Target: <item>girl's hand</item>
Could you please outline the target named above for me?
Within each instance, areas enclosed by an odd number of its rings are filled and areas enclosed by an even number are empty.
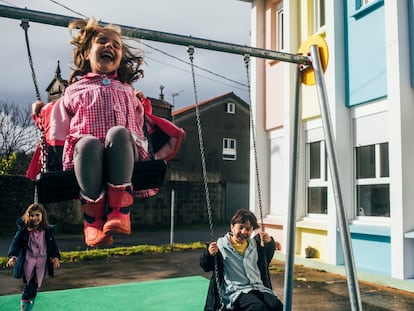
[[[58,258],[54,258],[52,259],[53,267],[56,269],[60,268],[60,262]]]
[[[136,97],[141,100],[146,98],[146,97],[143,92],[139,90],[135,90],[134,92]]]
[[[32,115],[37,115],[39,114],[41,109],[42,109],[44,105],[45,107],[45,103],[39,100],[38,100],[32,104]]]
[[[217,254],[218,252],[218,247],[217,242],[211,242],[208,247],[208,251],[211,256],[213,256]]]
[[[17,259],[18,258],[14,256],[12,257],[11,257],[8,261],[6,265],[6,267],[14,268],[15,263]]]

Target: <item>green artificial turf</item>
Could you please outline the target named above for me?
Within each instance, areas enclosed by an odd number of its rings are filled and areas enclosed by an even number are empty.
[[[119,310],[126,311],[130,310],[157,311],[163,310],[174,311],[194,311],[203,309],[208,287],[208,280],[200,276],[177,278],[135,283],[129,283],[117,285],[93,287],[43,292],[39,292],[36,299],[33,311],[54,310],[77,311],[85,311],[108,310],[115,311]],[[5,311],[19,310],[19,306],[21,295],[14,295],[0,296],[0,310]]]

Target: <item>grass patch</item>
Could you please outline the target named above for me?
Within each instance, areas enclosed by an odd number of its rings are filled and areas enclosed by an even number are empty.
[[[143,254],[157,254],[168,253],[172,251],[178,251],[197,249],[205,249],[205,243],[197,242],[192,243],[178,243],[173,245],[173,250],[171,248],[171,244],[165,245],[143,245],[124,247],[107,248],[97,249],[90,249],[79,251],[73,251],[61,252],[61,263],[68,262],[78,262],[87,261],[98,260],[111,257],[124,256],[136,255]],[[6,268],[6,266],[8,259],[7,257],[0,257],[0,268]]]
[[[269,272],[280,273],[284,272],[285,270],[286,269],[282,268],[276,266],[270,265],[269,268]]]

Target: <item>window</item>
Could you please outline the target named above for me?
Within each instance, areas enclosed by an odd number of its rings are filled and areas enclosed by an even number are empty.
[[[320,31],[320,29],[324,26],[325,26],[326,21],[325,20],[325,0],[314,0],[313,3],[313,31],[314,33]]]
[[[366,7],[367,6],[372,3],[376,1],[377,0],[360,0],[360,8]]]
[[[376,0],[361,0],[361,6],[365,6],[375,1]]]
[[[308,178],[307,195],[307,214],[327,214],[327,166],[325,146],[325,141],[315,141],[307,144],[307,174]]]
[[[283,1],[279,1],[275,6],[275,23],[276,31],[275,29],[276,39],[276,47],[275,47],[277,51],[281,51],[285,48],[284,45],[284,18]]]
[[[378,8],[383,6],[384,4],[384,0],[355,0],[355,13],[350,16],[352,16],[357,19],[364,17]]]
[[[231,138],[224,138],[223,141],[223,160],[236,160],[237,156],[236,144],[236,140]]]
[[[382,143],[378,144],[355,147],[356,179],[356,196],[357,216],[366,216],[389,217],[390,215],[389,177],[389,172],[388,143]]]
[[[230,102],[226,104],[226,111],[227,113],[234,114],[235,112],[235,104],[231,102]]]

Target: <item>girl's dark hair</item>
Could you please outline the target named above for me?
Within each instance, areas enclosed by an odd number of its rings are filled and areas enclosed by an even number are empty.
[[[70,42],[74,47],[73,53],[74,61],[74,65],[73,70],[69,78],[69,84],[76,82],[80,77],[92,71],[89,62],[85,57],[86,53],[90,50],[94,39],[102,29],[109,29],[115,31],[121,36],[121,30],[119,26],[111,25],[100,26],[96,19],[91,18],[88,20],[82,20],[74,21],[69,24],[69,29],[72,39]],[[140,67],[143,62],[142,56],[138,56],[131,52],[132,48],[123,42],[122,51],[122,57],[120,65],[117,71],[118,76],[118,80],[124,83],[132,84],[140,78],[144,76],[144,72]]]
[[[21,217],[25,225],[29,231],[33,229],[34,229],[31,223],[30,218],[30,214],[33,212],[39,211],[42,215],[42,220],[38,227],[39,229],[44,230],[48,228],[49,227],[49,223],[47,217],[47,213],[45,208],[42,204],[36,203],[32,203],[34,204],[29,205],[22,217]]]
[[[259,227],[256,216],[250,211],[247,209],[240,209],[236,211],[231,220],[231,225],[239,224],[243,224],[249,221],[252,226],[254,230],[258,228],[260,228]]]

